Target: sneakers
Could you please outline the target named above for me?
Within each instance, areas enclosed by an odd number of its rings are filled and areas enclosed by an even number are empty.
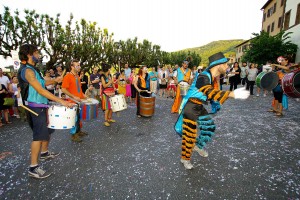
[[[71,136],[71,140],[74,142],[82,142],[82,138],[81,140],[78,134],[79,133],[77,133]]]
[[[191,160],[186,160],[182,159],[180,160],[182,164],[183,164],[186,169],[192,169],[193,167],[193,166],[190,161]]]
[[[59,154],[60,156],[60,152],[57,153],[51,152],[48,151],[47,153],[42,155],[41,153],[40,160],[42,161],[49,160],[47,159],[52,159],[58,156]]]
[[[37,167],[33,170],[32,171],[29,169],[28,173],[30,177],[37,178],[37,179],[41,179],[49,177],[52,173],[47,172],[40,167],[39,166]]]
[[[109,122],[105,121],[104,124],[107,128],[108,127],[110,126]]]
[[[264,94],[263,97],[266,97],[266,94]]]
[[[259,94],[256,94],[257,97],[259,97]]]
[[[116,121],[117,120],[109,119],[108,122],[111,123],[115,123]]]
[[[195,145],[193,150],[199,153],[200,156],[204,157],[208,157],[208,155],[207,151],[203,150],[205,149],[200,149],[199,147]]]
[[[83,131],[79,131],[78,134],[78,136],[82,137],[88,135],[88,133]]]

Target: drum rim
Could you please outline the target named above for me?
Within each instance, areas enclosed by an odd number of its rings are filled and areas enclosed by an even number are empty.
[[[300,71],[296,71],[296,72],[297,73],[293,72],[294,74],[292,80],[292,82],[294,82],[295,78],[295,76],[300,76]],[[294,85],[293,83],[292,88],[294,89],[294,92],[295,90],[298,95],[299,97],[300,95],[300,91],[296,90],[295,86]]]
[[[296,89],[294,86],[293,84],[291,89],[293,89],[293,91],[288,93],[288,91],[287,93],[285,88],[287,87],[282,87],[284,93],[288,96],[298,98],[300,97],[300,92],[297,90]],[[284,86],[284,85],[283,81],[286,75],[290,75],[294,76],[292,78],[292,82],[294,82],[295,76],[298,75],[300,76],[300,70],[292,72],[291,72],[285,75],[281,82],[282,82],[281,85]]]

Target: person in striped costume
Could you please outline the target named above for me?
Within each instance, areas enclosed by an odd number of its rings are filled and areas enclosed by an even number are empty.
[[[201,73],[196,73],[194,80],[186,95],[183,99],[179,111],[179,116],[175,125],[175,130],[182,138],[182,146],[181,161],[186,169],[192,169],[193,167],[190,161],[193,151],[198,152],[202,157],[207,157],[208,153],[203,149],[210,140],[214,134],[216,127],[212,118],[204,106],[209,101],[212,108],[212,113],[216,113],[222,107],[220,107],[229,97],[237,99],[245,99],[249,97],[250,93],[244,88],[240,88],[231,92],[232,91],[220,91],[219,82],[217,79],[221,74],[225,74],[228,67],[227,63],[229,59],[224,56],[223,53],[219,52],[209,57],[209,61],[210,63],[206,70]]]

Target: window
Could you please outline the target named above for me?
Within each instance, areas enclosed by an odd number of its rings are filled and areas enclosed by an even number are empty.
[[[270,24],[267,28],[267,32],[270,33]]]
[[[271,32],[275,31],[274,30],[274,23],[275,25],[274,21],[271,26]]]
[[[264,13],[263,16],[263,22],[265,22],[266,18],[266,13]]]
[[[284,4],[284,0],[281,0],[281,8]]]
[[[290,11],[286,13],[284,19],[284,30],[287,30],[289,28],[290,18]]]
[[[298,4],[297,9],[296,17],[295,21],[295,25],[296,25],[300,24],[300,4]]]
[[[275,2],[273,9],[273,13],[277,12],[276,11],[276,6],[277,4]]]
[[[278,28],[281,28],[282,26],[282,17],[279,17],[278,22]]]

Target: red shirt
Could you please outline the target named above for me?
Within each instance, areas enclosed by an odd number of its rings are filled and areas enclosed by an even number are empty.
[[[81,88],[81,82],[79,77],[78,76],[74,76],[72,73],[68,73],[68,74],[64,76],[62,84],[62,88],[64,88],[68,90],[71,94],[82,99],[84,98],[84,95]]]

